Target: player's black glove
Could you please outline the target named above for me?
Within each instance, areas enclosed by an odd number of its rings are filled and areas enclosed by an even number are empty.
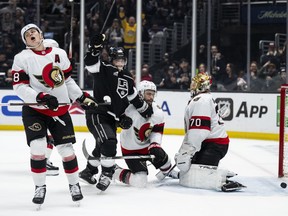
[[[83,92],[82,96],[75,100],[81,105],[81,107],[85,110],[89,110],[87,109],[93,108],[98,106],[96,99],[89,94],[90,93],[84,92]]]
[[[132,126],[133,120],[129,117],[124,114],[120,116],[120,120],[118,124],[120,128],[121,127],[123,129],[128,129]]]
[[[97,34],[93,36],[90,40],[88,48],[90,52],[93,55],[91,56],[95,56],[98,55],[100,51],[103,47],[104,42],[106,37],[105,38],[105,34]]]
[[[42,105],[47,106],[50,110],[57,111],[59,105],[58,101],[56,97],[49,94],[48,94],[41,92],[37,95],[36,99],[37,103],[41,104]]]
[[[140,98],[138,94],[132,101],[130,101],[141,115],[142,116],[145,118],[151,117],[151,116],[153,113],[153,109],[151,105],[150,105],[145,101]]]

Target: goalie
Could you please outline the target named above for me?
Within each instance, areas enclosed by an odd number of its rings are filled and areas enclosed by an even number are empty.
[[[214,101],[210,92],[210,87],[212,83],[211,77],[205,73],[198,73],[192,80],[190,88],[191,92],[191,99],[186,107],[184,119],[185,127],[185,137],[179,150],[175,157],[176,164],[180,171],[180,176],[179,183],[183,186],[195,188],[209,189],[227,192],[240,190],[245,187],[241,184],[235,181],[228,179],[236,175],[236,174],[226,170],[217,169],[220,161],[227,153],[229,144],[229,138],[225,130],[224,123],[218,111],[218,106]]]

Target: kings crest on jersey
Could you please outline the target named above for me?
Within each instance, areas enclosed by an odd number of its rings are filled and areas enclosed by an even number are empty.
[[[122,78],[118,78],[117,92],[118,94],[121,99],[126,97],[128,94],[128,81]]]

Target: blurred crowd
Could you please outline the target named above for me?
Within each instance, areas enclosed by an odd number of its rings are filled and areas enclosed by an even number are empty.
[[[213,45],[209,48],[211,57],[210,68],[207,68],[207,49],[204,45],[200,45],[197,54],[197,72],[209,72],[213,79],[212,91],[234,91],[275,92],[279,90],[281,84],[286,83],[286,79],[285,60],[286,50],[277,48],[271,42],[268,52],[263,54],[259,59],[252,60],[250,66],[250,77],[247,77],[247,72],[246,68],[238,68],[234,62],[227,62],[224,56],[217,45]],[[136,45],[136,0],[111,0],[101,1],[85,0],[85,43],[87,44],[90,36],[101,32],[105,33],[107,40],[106,50],[102,54],[102,58],[108,58],[107,50],[111,46],[123,46],[127,55],[130,49],[135,49]],[[28,23],[37,23],[37,5],[35,0],[9,0],[0,2],[0,88],[11,87],[11,73],[10,69],[12,65],[14,55],[25,48],[20,35],[21,28]],[[172,26],[174,22],[184,22],[184,16],[191,16],[192,0],[143,0],[142,9],[142,42],[148,42],[158,35],[163,34],[163,29]],[[191,60],[186,58],[177,59],[173,59],[171,53],[165,53],[163,57],[163,61],[155,67],[143,61],[141,72],[141,80],[155,81],[159,89],[171,89],[188,90],[190,86],[191,76]],[[46,0],[41,2],[40,9],[40,26],[43,32],[45,38],[53,38],[68,52],[68,45],[70,41],[71,7],[69,0]],[[74,0],[74,12],[72,21],[73,37],[73,58],[75,62],[79,62],[80,4],[80,0]],[[91,88],[90,78],[87,72],[86,76],[85,88]],[[133,67],[130,71],[135,76],[135,70]],[[105,22],[110,10],[111,12],[106,23]],[[250,86],[247,85],[249,80]]]

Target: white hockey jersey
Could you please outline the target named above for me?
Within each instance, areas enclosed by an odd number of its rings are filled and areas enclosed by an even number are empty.
[[[146,119],[141,116],[134,106],[130,104],[125,111],[125,114],[131,118],[132,118],[133,122],[132,126],[126,130],[123,129],[120,134],[120,141],[123,154],[124,153],[129,153],[136,152],[146,154],[145,149],[147,150],[148,146],[153,143],[157,143],[157,144],[161,145],[164,128],[164,114],[161,108],[154,102],[152,104],[153,109],[153,113],[151,117]]]
[[[185,136],[181,147],[179,152],[190,150],[193,152],[198,152],[201,148],[202,142],[214,142],[218,144],[229,144],[229,139],[225,129],[224,123],[222,119],[218,113],[218,109],[217,105],[214,101],[210,93],[202,93],[191,99],[185,110],[185,115],[184,119],[185,127]]]
[[[16,55],[12,66],[13,82],[13,88],[21,99],[27,103],[36,103],[36,96],[41,92],[47,93],[56,97],[57,97],[59,103],[70,103],[70,98],[73,102],[82,95],[82,91],[80,88],[70,76],[71,74],[72,68],[66,52],[62,49],[53,47],[42,51],[34,51],[30,49],[26,49]],[[70,106],[59,106],[58,111],[53,111],[43,106],[30,106],[33,108],[44,114],[51,116],[58,116],[66,113],[69,107]]]

